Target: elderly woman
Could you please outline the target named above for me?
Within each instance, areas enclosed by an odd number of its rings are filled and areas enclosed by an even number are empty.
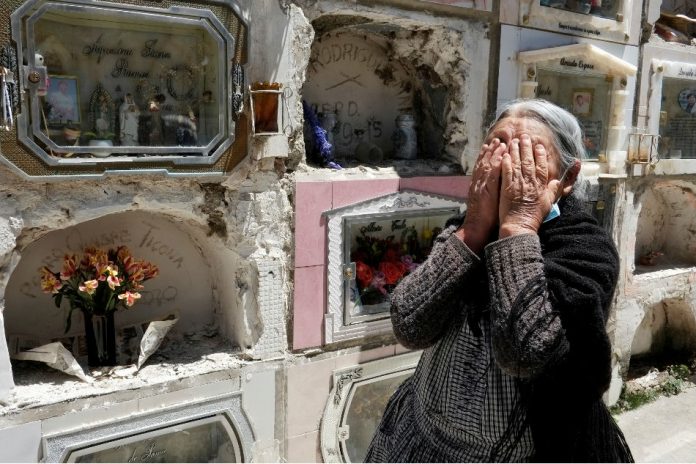
[[[490,129],[474,169],[465,219],[454,220],[440,236],[427,261],[402,281],[392,296],[392,317],[395,334],[404,347],[425,349],[414,375],[399,388],[390,401],[368,451],[366,461],[415,462],[483,461],[632,462],[631,452],[601,398],[610,381],[610,346],[605,327],[618,273],[618,256],[612,240],[587,212],[574,189],[584,151],[581,128],[572,114],[544,100],[527,100],[510,103]]]

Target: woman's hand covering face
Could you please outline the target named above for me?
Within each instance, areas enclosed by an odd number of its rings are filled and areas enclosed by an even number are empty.
[[[503,155],[507,150],[507,145],[496,138],[488,144],[483,145],[474,168],[469,193],[466,218],[462,227],[465,238],[465,243],[474,251],[478,253],[486,245],[488,238],[498,223],[500,195],[500,186],[501,166]]]
[[[544,219],[561,192],[561,182],[556,179],[549,181],[548,153],[545,147],[540,143],[533,144],[529,134],[523,134],[519,137],[511,140],[509,149],[502,155],[500,196],[498,209],[501,238],[522,233],[532,233],[536,234]]]

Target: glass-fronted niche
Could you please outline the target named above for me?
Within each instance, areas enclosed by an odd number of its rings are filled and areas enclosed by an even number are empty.
[[[459,213],[463,204],[460,200],[412,191],[404,191],[324,213],[328,218],[328,306],[325,318],[325,339],[327,343],[391,331],[391,322],[389,318],[390,297],[397,284],[423,262],[432,248],[434,239],[443,229],[448,219]]]
[[[180,7],[165,9],[109,3],[57,0],[33,0],[13,12],[13,34],[17,39],[19,55],[24,63],[22,81],[29,95],[18,118],[18,134],[25,145],[50,165],[92,162],[132,162],[153,163],[153,157],[170,160],[175,164],[211,164],[232,144],[235,134],[235,118],[242,105],[243,74],[238,34],[232,35],[243,26],[235,14],[228,15],[236,19],[224,25],[210,9]]]
[[[662,82],[662,95],[659,120],[659,132],[660,136],[659,152],[661,158],[696,158],[696,81],[683,79],[665,77]]]
[[[394,212],[358,217],[345,218],[345,236],[349,238],[345,255],[348,259],[345,265],[345,307],[344,320],[347,325],[389,316],[390,296],[397,284],[420,265],[428,255],[433,245],[433,240],[442,231],[446,221],[459,211],[451,209],[443,211],[400,213]]]
[[[538,0],[540,6],[550,7],[572,12],[577,13],[591,15],[605,18],[616,19],[617,14],[621,5],[621,0]]]
[[[543,68],[537,66],[538,78],[537,96],[550,101],[569,111],[577,117],[583,129],[585,146],[589,158],[596,159],[604,149],[610,103],[610,92],[612,88],[612,77],[604,76],[576,75]]]
[[[321,448],[323,460],[328,463],[345,462],[364,462],[370,442],[379,425],[389,400],[399,386],[412,375],[422,352],[413,352],[401,355],[370,362],[349,368],[333,371],[333,388],[330,393],[321,426]]]
[[[107,462],[243,462],[239,440],[231,423],[224,413],[216,416],[192,421],[163,428],[145,433],[84,448],[70,453],[66,462],[90,462],[94,463]]]

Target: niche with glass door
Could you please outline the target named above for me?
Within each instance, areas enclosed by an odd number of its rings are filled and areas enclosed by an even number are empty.
[[[232,2],[225,8],[157,8],[110,3],[70,2],[63,0],[30,0],[12,13],[12,28],[22,66],[19,70],[20,82],[28,98],[23,99],[17,121],[18,137],[23,146],[49,166],[92,166],[100,164],[127,163],[134,167],[165,163],[169,166],[213,165],[235,140],[237,114],[242,109],[244,80],[240,34],[244,27]],[[221,20],[213,11],[231,10]]]

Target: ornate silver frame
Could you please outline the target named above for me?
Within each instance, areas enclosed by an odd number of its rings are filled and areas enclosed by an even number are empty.
[[[159,8],[89,0],[29,0],[11,14],[12,36],[16,40],[18,57],[34,56],[35,48],[32,37],[35,24],[46,11],[59,11],[68,13],[77,9],[84,11],[92,9],[101,12],[108,10],[110,14],[125,20],[147,15],[151,21],[184,25],[193,25],[203,28],[218,45],[218,78],[224,98],[220,98],[218,104],[218,123],[221,131],[205,146],[167,147],[106,147],[96,150],[117,154],[139,153],[152,156],[129,156],[114,158],[58,158],[51,156],[35,142],[35,138],[56,151],[70,151],[78,154],[95,152],[95,147],[82,146],[72,147],[59,146],[49,139],[40,129],[38,100],[35,87],[28,83],[28,74],[31,66],[19,67],[20,82],[30,96],[21,100],[22,113],[17,116],[17,131],[19,141],[48,166],[61,167],[92,167],[126,163],[145,166],[142,170],[135,169],[126,171],[153,173],[153,163],[163,163],[175,166],[191,166],[192,170],[214,165],[226,150],[230,148],[235,139],[234,102],[237,90],[231,74],[238,73],[241,64],[235,62],[235,39],[211,10],[181,7]],[[230,0],[210,0],[210,3],[223,5],[232,9],[240,21],[246,26],[238,6]],[[164,166],[154,170],[174,176],[186,175],[180,172],[170,174]],[[122,173],[124,170],[107,170],[96,177],[100,177],[107,173]],[[95,177],[94,174],[75,174],[81,177]],[[197,153],[199,156],[184,156],[184,154]]]
[[[64,462],[74,451],[131,436],[137,439],[137,434],[144,434],[167,428],[193,420],[203,419],[223,415],[231,424],[236,434],[240,448],[241,457],[243,462],[250,461],[252,445],[255,439],[251,423],[242,407],[242,392],[238,392],[201,402],[186,403],[185,405],[147,413],[134,417],[79,430],[45,436],[42,441],[43,447],[43,462]]]
[[[362,384],[368,384],[389,378],[414,372],[422,353],[418,351],[392,357],[369,362],[348,368],[335,370],[333,374],[333,386],[327,401],[321,425],[320,437],[322,455],[324,462],[350,462],[345,445],[346,440],[350,438],[350,432],[345,423],[347,411],[353,398],[356,388]]]
[[[354,278],[354,271],[350,264],[350,242],[346,239],[349,235],[351,221],[373,217],[381,219],[388,219],[393,217],[416,216],[423,213],[437,214],[450,212],[454,215],[464,210],[463,202],[459,199],[410,190],[402,191],[322,213],[327,219],[328,248],[327,273],[327,306],[324,319],[325,343],[331,343],[391,332],[392,328],[388,312],[377,315],[356,317],[346,316],[345,297],[350,278]]]

